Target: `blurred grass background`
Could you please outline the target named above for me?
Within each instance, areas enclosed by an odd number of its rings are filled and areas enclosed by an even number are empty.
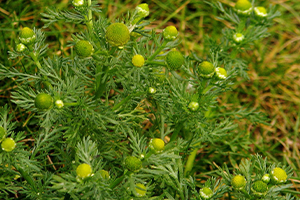
[[[267,114],[270,120],[270,126],[262,125],[255,126],[248,125],[248,131],[251,135],[252,143],[250,151],[251,154],[259,153],[267,157],[272,161],[288,164],[293,167],[295,172],[292,181],[294,185],[295,193],[300,193],[300,141],[299,135],[300,113],[299,106],[300,98],[300,0],[259,0],[256,5],[268,7],[269,3],[277,6],[282,15],[274,20],[274,25],[269,29],[270,34],[268,38],[258,41],[253,45],[253,49],[241,55],[249,64],[249,71],[250,81],[239,78],[232,91],[219,98],[219,102],[229,110],[244,106],[256,108]],[[216,38],[220,37],[221,32],[224,27],[231,27],[230,22],[218,20],[215,16],[219,13],[201,0],[166,0],[140,1],[136,0],[130,1],[103,1],[99,0],[99,4],[102,9],[102,16],[108,16],[111,21],[133,9],[140,3],[148,3],[151,11],[149,19],[154,21],[150,26],[160,32],[168,25],[175,25],[180,33],[181,44],[180,49],[187,54],[192,51],[196,51],[201,57],[206,55],[203,42],[206,35]],[[8,60],[7,52],[15,46],[20,28],[24,26],[41,28],[43,24],[40,13],[44,12],[47,7],[54,6],[58,9],[71,7],[70,1],[66,0],[59,1],[53,0],[0,0],[0,63],[6,66],[14,66],[20,64],[21,60]],[[67,56],[70,52],[67,45],[71,38],[71,34],[80,31],[83,26],[77,26],[59,21],[45,30],[49,47],[48,55],[60,55]],[[7,80],[0,81],[0,107],[6,103],[10,104],[10,93],[15,86],[14,80]],[[26,113],[17,112],[16,120],[22,122],[26,120]],[[236,1],[225,0],[218,1],[233,7]],[[25,66],[32,63],[21,63]]]

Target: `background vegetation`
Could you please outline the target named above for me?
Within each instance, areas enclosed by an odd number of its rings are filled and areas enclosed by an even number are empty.
[[[245,151],[235,150],[237,154],[252,154],[259,153],[268,157],[270,161],[288,164],[294,168],[294,176],[292,180],[294,189],[300,193],[300,170],[299,134],[300,112],[299,108],[300,98],[300,27],[300,0],[269,0],[267,1],[260,1],[260,5],[267,7],[270,3],[277,6],[283,16],[275,19],[275,25],[270,28],[270,37],[254,43],[252,51],[241,55],[249,64],[249,73],[250,81],[240,78],[231,92],[219,99],[222,108],[233,111],[241,107],[248,107],[255,108],[267,114],[269,119],[269,125],[260,125],[254,126],[246,121],[238,125],[241,130],[247,130],[250,140],[249,149]],[[230,23],[216,18],[217,11],[213,9],[203,1],[195,0],[180,0],[126,1],[98,1],[103,10],[102,15],[107,16],[113,21],[118,17],[126,14],[128,10],[134,9],[136,5],[143,2],[148,3],[151,11],[149,18],[154,21],[150,26],[156,28],[158,33],[168,25],[174,25],[178,28],[182,42],[180,46],[182,52],[196,51],[200,56],[205,55],[206,46],[203,42],[206,34],[216,38],[221,33],[223,26],[230,27]],[[57,1],[41,0],[0,0],[0,63],[6,66],[29,65],[33,63],[23,63],[19,60],[8,60],[7,51],[11,50],[15,45],[20,27],[33,27],[42,28],[43,24],[40,13],[44,12],[47,7],[54,6],[58,9],[72,6],[68,0]],[[52,25],[45,30],[49,47],[48,55],[61,55],[66,56],[73,53],[72,48],[67,45],[71,39],[71,34],[80,31],[82,27],[60,22]],[[15,110],[15,119],[19,124],[20,130],[25,130],[29,113],[25,113],[10,102],[10,94],[17,86],[13,79],[5,79],[0,82],[0,107],[7,103]],[[225,162],[230,162],[234,167],[235,163],[234,154],[230,154],[226,161],[222,155],[211,160],[209,152],[202,149],[198,154],[196,166],[201,170],[201,165],[211,163],[211,172],[216,168],[212,166]],[[228,0],[220,0],[223,4],[234,5],[234,1]],[[199,176],[205,176],[210,174],[199,174]]]

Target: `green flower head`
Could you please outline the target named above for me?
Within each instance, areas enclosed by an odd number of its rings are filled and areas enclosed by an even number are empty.
[[[84,6],[85,1],[83,0],[73,0],[72,3],[75,7],[80,7]]]
[[[178,34],[178,32],[175,26],[170,26],[166,27],[163,31],[163,35],[164,39],[171,41],[175,40],[177,38]]]
[[[234,41],[237,43],[239,43],[244,40],[244,35],[240,33],[235,33],[233,36]]]
[[[94,50],[93,46],[92,45],[89,41],[85,40],[81,40],[77,42],[75,46],[75,52],[76,52],[78,56],[83,57],[88,57],[92,55]]]
[[[76,172],[77,176],[81,178],[85,178],[91,176],[92,173],[92,169],[90,165],[85,163],[81,164],[77,167]]]
[[[144,65],[145,61],[143,56],[138,54],[134,56],[133,56],[132,60],[132,64],[137,67],[142,67]]]
[[[254,182],[251,188],[251,190],[255,196],[260,197],[264,196],[266,195],[268,191],[268,187],[266,183],[260,180],[255,182]]]
[[[144,18],[148,16],[149,14],[149,8],[147,3],[144,3],[140,4],[136,7],[137,13],[139,16]]]
[[[104,170],[100,170],[100,174],[103,179],[110,179],[110,176],[108,171]]]
[[[262,178],[262,182],[263,180],[265,183],[269,183],[270,181],[270,175],[269,174],[265,174]]]
[[[58,109],[59,107],[59,109],[64,107],[64,104],[62,100],[57,100],[55,101],[55,105]]]
[[[113,23],[107,27],[106,34],[105,36],[108,43],[115,47],[118,47],[119,49],[123,49],[125,44],[129,41],[130,37],[130,33],[126,25],[122,23]]]
[[[153,138],[155,139],[151,139],[149,143],[149,148],[155,152],[155,153],[159,153],[163,152],[165,145],[164,141],[162,139],[158,138]]]
[[[35,104],[36,108],[37,108],[41,110],[47,110],[51,108],[53,104],[53,99],[51,95],[45,93],[41,93],[37,95],[35,99]]]
[[[205,78],[210,78],[214,75],[215,71],[215,68],[212,63],[207,61],[204,61],[198,66],[197,71],[198,75]]]
[[[239,13],[245,15],[249,15],[251,13],[252,9],[252,4],[247,0],[238,0],[235,6],[235,10]]]
[[[215,70],[217,78],[220,79],[226,79],[227,77],[227,71],[223,68],[219,67],[218,66]]]
[[[139,183],[137,183],[135,189],[136,194],[134,194],[138,197],[142,197],[146,196],[147,189],[143,184]]]
[[[265,17],[268,15],[266,9],[263,7],[255,7],[254,10],[254,12],[256,16],[264,18]]]
[[[246,184],[246,180],[244,176],[241,175],[237,175],[233,177],[231,181],[231,184],[233,188],[237,190],[241,190],[245,188]]]
[[[287,181],[287,175],[285,171],[286,170],[284,170],[281,168],[278,167],[274,168],[271,172],[271,179],[274,183],[278,184],[279,183],[283,183]]]
[[[197,111],[199,107],[199,103],[197,102],[193,102],[195,101],[191,102],[190,102],[188,106],[188,108],[192,111]]]
[[[125,163],[125,167],[130,171],[134,172],[138,172],[142,167],[142,163],[140,159],[136,157],[132,156],[128,156],[127,158],[126,156]]]
[[[16,146],[16,142],[11,138],[7,138],[3,140],[1,144],[2,151],[3,150],[7,152],[9,152],[13,150]]]
[[[206,187],[202,187],[204,188],[200,189],[199,194],[200,192],[200,196],[204,199],[209,199],[213,196],[213,192],[210,188]]]
[[[166,56],[166,63],[169,69],[172,70],[178,70],[184,63],[184,58],[182,54],[179,51],[173,50],[169,52]]]
[[[19,43],[16,47],[16,51],[22,53],[20,52],[25,52],[23,51],[27,48],[23,43]]]
[[[27,27],[24,27],[21,31],[19,37],[19,38],[21,42],[22,43],[26,45],[29,45],[34,43],[36,39],[36,36],[33,30]]]

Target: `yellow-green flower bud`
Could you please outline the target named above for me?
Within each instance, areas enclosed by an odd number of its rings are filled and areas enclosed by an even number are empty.
[[[244,35],[240,33],[235,33],[233,36],[234,41],[238,43],[239,43],[244,40]]]
[[[22,43],[26,45],[33,44],[35,42],[36,38],[36,36],[33,30],[27,27],[24,27],[21,31],[20,36],[19,34],[19,38],[21,42]]]
[[[164,141],[162,139],[158,138],[153,138],[155,139],[151,139],[149,143],[149,148],[155,152],[155,153],[159,153],[163,152],[165,145]]]
[[[236,4],[235,5],[235,10],[239,13],[245,15],[247,15],[251,13],[252,9],[252,4],[247,0],[238,0]]]
[[[148,16],[149,14],[149,8],[147,3],[144,3],[140,4],[136,7],[137,13],[139,16],[144,18]]]
[[[137,67],[142,67],[144,65],[145,61],[143,56],[138,54],[134,56],[133,56],[132,60],[132,64]]]
[[[47,110],[51,108],[53,104],[53,100],[52,96],[48,95],[50,94],[43,93],[41,93],[37,95],[35,99],[35,104],[36,108],[37,108],[41,110]]]
[[[6,133],[5,129],[1,126],[0,127],[0,142],[5,138],[6,134]]]
[[[138,197],[142,197],[146,196],[147,189],[146,188],[143,184],[139,183],[137,183],[135,189],[136,194],[134,194]]]
[[[127,158],[126,156],[125,163],[125,167],[130,171],[134,172],[138,172],[142,167],[142,163],[140,159],[133,156],[128,156]]]
[[[281,168],[278,167],[274,168],[271,172],[271,180],[275,183],[283,183],[287,181],[287,175],[285,171],[286,170],[284,170]]]
[[[122,49],[127,42],[128,42],[130,38],[130,34],[128,29],[126,25],[122,23],[114,23],[107,27],[106,34],[106,40],[113,46]]]
[[[262,181],[259,180],[259,181],[254,182],[251,188],[251,190],[255,196],[260,197],[264,196],[266,195],[268,191],[268,187],[266,183]]]
[[[240,175],[237,175],[233,177],[231,183],[232,187],[237,190],[241,190],[245,188],[246,184],[246,180],[244,176]]]
[[[7,138],[3,140],[1,144],[2,151],[3,150],[7,152],[9,152],[13,150],[16,146],[16,145],[15,141],[11,138]]]
[[[169,69],[172,70],[178,70],[184,63],[184,58],[182,54],[179,51],[173,50],[169,52],[166,56],[166,63]]]
[[[199,107],[199,103],[197,102],[193,102],[195,101],[191,102],[190,102],[188,106],[188,108],[192,111],[197,111]]]
[[[270,181],[270,175],[269,174],[265,174],[262,178],[262,182],[263,180],[265,183],[269,183]]]
[[[216,75],[218,78],[219,79],[226,79],[227,77],[227,72],[224,68],[218,67],[215,69]]]
[[[178,35],[178,32],[175,26],[170,26],[166,27],[163,31],[163,35],[164,39],[171,41],[175,40]]]
[[[209,199],[213,196],[213,192],[210,188],[206,187],[202,187],[204,188],[200,189],[199,194],[200,192],[200,196],[204,199]]]
[[[110,176],[108,171],[104,170],[100,170],[100,174],[102,178],[108,180],[106,179],[110,179]]]
[[[152,87],[150,87],[149,86],[148,91],[150,94],[155,94],[156,92],[156,88]]]
[[[24,44],[20,43],[16,46],[16,51],[21,53],[22,52],[26,49],[26,46]]]
[[[72,3],[75,7],[82,7],[84,5],[85,1],[83,0],[73,0]]]
[[[254,10],[256,16],[264,18],[265,17],[268,15],[266,9],[263,7],[255,7]]]
[[[56,100],[55,103],[56,107],[60,109],[60,108],[64,107],[64,104],[62,100]]]
[[[77,42],[75,46],[75,52],[76,52],[78,56],[83,57],[88,57],[92,55],[94,50],[93,46],[92,45],[89,41],[83,40],[81,40]]]
[[[76,172],[77,176],[81,178],[85,178],[91,176],[92,173],[92,169],[90,165],[85,163],[81,164],[77,167]]]
[[[202,77],[209,78],[210,78],[214,75],[215,71],[215,68],[212,63],[207,61],[204,61],[198,66],[197,71],[198,75]]]

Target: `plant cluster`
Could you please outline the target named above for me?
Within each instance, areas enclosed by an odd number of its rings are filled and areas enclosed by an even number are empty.
[[[16,125],[7,105],[0,110],[0,122],[1,156],[0,162],[1,178],[0,197],[5,200],[13,196],[24,199],[217,199],[234,196],[239,199],[292,199],[291,195],[282,192],[291,185],[286,182],[292,173],[289,167],[278,164],[271,164],[257,155],[243,161],[238,169],[231,173],[228,167],[219,168],[218,175],[223,179],[213,177],[199,180],[194,174],[202,174],[194,166],[198,150],[203,148],[212,153],[243,151],[249,144],[245,132],[237,134],[234,119],[247,120],[252,123],[266,123],[266,118],[262,113],[249,109],[243,109],[228,113],[221,112],[217,97],[230,90],[235,77],[240,76],[247,78],[247,63],[236,55],[250,49],[253,42],[268,36],[268,28],[279,14],[274,7],[254,7],[256,1],[238,0],[234,8],[224,8],[221,3],[206,2],[223,13],[221,17],[232,22],[233,28],[224,28],[222,37],[215,39],[207,37],[206,42],[208,49],[206,57],[200,57],[194,52],[184,56],[179,49],[178,31],[175,26],[168,26],[160,33],[147,28],[150,23],[146,18],[150,13],[148,5],[144,3],[139,5],[125,16],[113,23],[100,15],[101,11],[95,0],[72,0],[72,11],[58,11],[53,8],[42,14],[45,28],[60,20],[76,24],[85,24],[87,29],[73,35],[69,45],[75,50],[70,57],[46,56],[45,34],[40,29],[25,27],[20,30],[19,37],[15,50],[9,51],[10,59],[20,58],[32,62],[32,64],[16,68],[0,65],[0,79],[13,78],[18,86],[12,94],[12,101],[24,112],[28,113],[28,118],[24,123],[25,131],[16,131]]]

